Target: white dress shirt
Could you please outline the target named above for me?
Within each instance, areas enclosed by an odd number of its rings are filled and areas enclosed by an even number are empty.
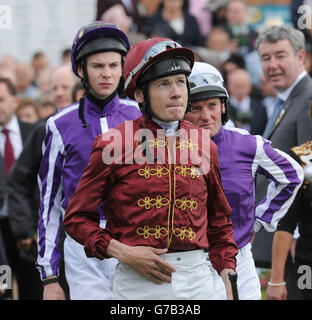
[[[21,134],[20,128],[18,122],[17,117],[14,115],[11,120],[7,125],[6,127],[9,131],[9,135],[10,139],[13,149],[15,159],[17,159],[22,151],[23,147],[22,139]],[[3,157],[4,157],[5,140],[6,140],[4,133],[1,132],[4,127],[0,125],[0,152]]]
[[[10,141],[12,145],[14,154],[14,158],[17,159],[22,151],[23,147],[23,143],[22,140],[20,127],[18,123],[17,117],[14,115],[11,120],[6,126],[6,127],[9,131],[9,135]],[[4,154],[5,144],[6,138],[2,130],[4,127],[0,125],[0,153],[4,159]],[[7,196],[6,194],[5,197],[4,202],[2,208],[0,208],[0,219],[3,217],[8,217]]]

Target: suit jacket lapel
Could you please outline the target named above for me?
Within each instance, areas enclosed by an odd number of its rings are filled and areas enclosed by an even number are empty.
[[[21,133],[21,136],[23,144],[24,144],[27,137],[32,127],[32,125],[30,124],[18,121]]]
[[[271,128],[268,135],[268,140],[274,132],[278,127],[285,115],[289,108],[291,104],[291,101],[290,96],[283,104],[283,106],[279,114]]]

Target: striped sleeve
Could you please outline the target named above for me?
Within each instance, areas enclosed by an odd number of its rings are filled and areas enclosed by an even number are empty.
[[[299,164],[291,157],[287,154],[271,146],[269,141],[257,135],[257,149],[254,163],[253,172],[254,174],[259,173],[264,175],[270,182],[267,189],[266,196],[258,205],[256,208],[255,213],[256,218],[254,226],[254,231],[257,232],[264,227],[269,232],[275,232],[278,222],[286,213],[294,200],[297,193],[303,181],[303,170]]]
[[[43,145],[43,154],[38,175],[38,183],[40,191],[40,202],[38,226],[38,256],[36,265],[43,279],[52,275],[58,275],[59,271],[58,263],[60,258],[59,243],[60,233],[63,217],[60,204],[62,199],[63,188],[62,179],[62,172],[64,160],[64,148],[62,139],[59,132],[56,127],[53,118],[50,118],[47,123],[46,134]]]

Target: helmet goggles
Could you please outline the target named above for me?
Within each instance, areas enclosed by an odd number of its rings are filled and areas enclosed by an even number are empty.
[[[127,87],[128,86],[132,79],[148,61],[156,56],[160,54],[168,49],[182,48],[182,46],[178,43],[172,40],[165,40],[167,41],[162,41],[157,43],[147,50],[144,55],[142,59],[138,64],[130,73],[125,83],[125,87]]]
[[[223,87],[223,82],[221,78],[216,75],[211,73],[200,73],[202,74],[191,75],[189,78],[190,85],[191,89],[193,88],[197,88],[207,86],[212,86],[210,85]]]
[[[189,77],[190,91],[190,95],[191,101],[200,100],[215,97],[221,97],[228,99],[229,97],[227,90],[224,88],[223,79],[218,76],[217,74],[213,73],[197,73],[195,74],[191,74]]]

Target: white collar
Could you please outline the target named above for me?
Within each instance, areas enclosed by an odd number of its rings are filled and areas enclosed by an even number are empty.
[[[291,86],[284,91],[280,92],[279,91],[277,96],[281,99],[281,100],[286,101],[290,95],[295,86],[297,85],[299,81],[307,75],[307,74],[306,70],[303,70],[298,76]]]
[[[175,134],[177,130],[179,125],[179,121],[164,122],[160,120],[153,117],[152,120],[154,121],[162,127],[165,131],[167,136],[170,135],[175,135]]]
[[[6,128],[10,131],[8,132],[18,133],[19,131],[19,127],[18,120],[16,116],[17,115],[13,115],[13,116],[10,121],[5,127]],[[0,131],[1,129],[1,132],[4,127],[0,125]]]

